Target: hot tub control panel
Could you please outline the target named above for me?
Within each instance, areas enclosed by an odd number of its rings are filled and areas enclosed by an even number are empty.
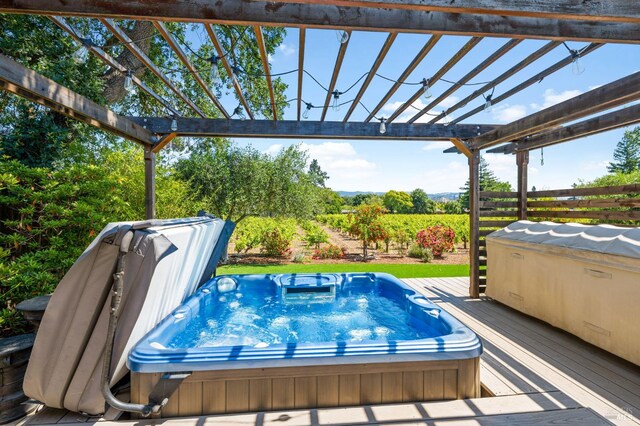
[[[342,279],[339,275],[329,274],[286,274],[276,276],[273,280],[279,288],[281,300],[285,303],[296,304],[329,303],[334,302],[336,295],[336,286],[341,285]]]

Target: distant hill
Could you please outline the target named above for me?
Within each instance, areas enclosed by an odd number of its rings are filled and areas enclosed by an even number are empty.
[[[427,194],[430,199],[441,202],[445,201],[458,200],[460,193],[456,192],[444,192],[446,193]],[[357,191],[336,191],[340,196],[347,197],[352,197],[359,194],[373,194],[381,196],[386,192],[379,192]]]

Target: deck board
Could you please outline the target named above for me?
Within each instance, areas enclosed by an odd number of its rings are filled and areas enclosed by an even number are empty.
[[[638,397],[640,374],[640,368],[603,351],[571,335],[486,298],[475,300],[469,299],[467,294],[468,280],[459,279],[410,279],[404,280],[481,335],[485,348],[485,353],[481,359],[484,364],[495,364],[496,359],[506,370],[511,370],[514,374],[504,376],[518,392],[528,392],[527,385],[545,390],[556,389],[573,398],[583,406],[591,409],[615,423],[626,424],[640,424],[640,401]]]
[[[298,410],[168,419],[163,419],[162,424],[168,426],[194,425],[300,425],[429,424],[433,425],[466,424],[574,424],[593,425],[610,423],[640,425],[640,368],[549,325],[527,316],[487,298],[473,300],[468,298],[468,278],[449,278],[405,279],[407,283],[428,297],[475,331],[482,338],[485,350],[480,365],[482,386],[493,396],[484,398],[409,404],[393,404],[308,410]],[[48,408],[29,418],[26,424],[37,425],[80,423],[96,423],[113,426],[144,426],[154,424],[154,420],[129,420],[111,421],[114,417],[95,419]]]

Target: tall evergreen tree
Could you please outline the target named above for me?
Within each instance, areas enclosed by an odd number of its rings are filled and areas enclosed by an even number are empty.
[[[308,173],[310,177],[313,184],[324,189],[326,180],[329,179],[328,173],[324,172],[321,168],[317,160],[313,159],[310,164]]]
[[[501,181],[495,176],[494,172],[490,170],[486,161],[483,157],[480,157],[479,172],[479,181],[480,191],[511,191],[512,189],[510,183]],[[460,197],[460,202],[463,208],[468,209],[469,207],[469,181],[468,179],[464,186],[459,189],[463,192]]]
[[[612,173],[631,173],[639,169],[640,169],[640,127],[637,127],[632,130],[625,132],[623,138],[618,143],[613,155],[615,162],[609,163],[608,171]]]

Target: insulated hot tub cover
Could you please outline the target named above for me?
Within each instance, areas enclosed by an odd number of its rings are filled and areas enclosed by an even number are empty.
[[[24,390],[27,395],[52,407],[93,414],[105,412],[105,402],[100,389],[103,354],[107,335],[113,278],[121,243],[128,233],[133,233],[124,262],[124,289],[115,339],[111,367],[111,386],[127,373],[126,356],[133,345],[163,318],[179,305],[213,274],[235,225],[216,218],[203,216],[194,218],[111,223],[106,226],[69,270],[55,290],[43,318],[25,376]]]

